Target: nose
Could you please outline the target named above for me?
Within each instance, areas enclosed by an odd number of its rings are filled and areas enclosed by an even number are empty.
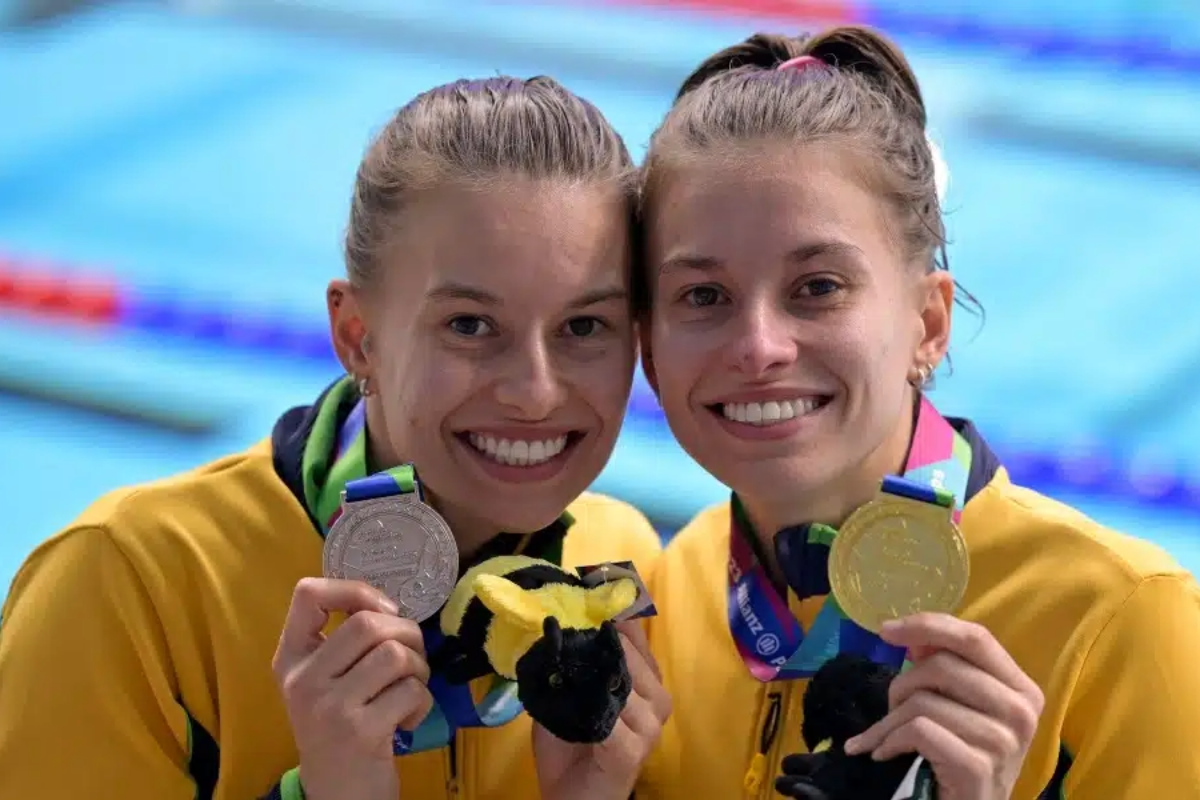
[[[499,403],[509,409],[513,417],[528,421],[539,421],[549,418],[555,409],[565,402],[566,391],[551,354],[544,342],[539,341],[519,350],[512,352],[502,374],[495,387],[496,398]]]
[[[796,344],[786,323],[769,304],[764,302],[747,307],[736,323],[737,331],[728,350],[730,366],[749,377],[761,376],[795,361],[797,354]]]

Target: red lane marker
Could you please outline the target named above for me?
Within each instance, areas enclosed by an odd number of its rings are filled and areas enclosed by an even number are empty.
[[[92,324],[112,323],[116,318],[119,306],[119,291],[114,282],[100,278],[68,273],[42,262],[0,256],[0,308],[31,316],[74,321]]]
[[[853,22],[860,18],[852,2],[833,0],[608,0],[616,4],[683,8],[722,15],[755,16],[828,24]]]

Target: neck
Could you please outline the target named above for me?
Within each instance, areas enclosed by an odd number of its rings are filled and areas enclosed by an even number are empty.
[[[439,501],[435,493],[424,487],[425,501],[439,512],[446,521],[455,538],[462,561],[469,561],[481,547],[500,533],[496,526],[463,509],[455,508]],[[374,402],[368,398],[367,409],[367,473],[371,474],[405,462],[392,447],[382,415],[374,406]]]
[[[446,521],[454,536],[460,556],[460,562],[465,564],[470,562],[482,547],[501,533],[495,524],[467,511],[442,502],[438,498],[435,494],[426,490],[426,501],[436,509]]]
[[[864,459],[823,485],[790,492],[784,497],[752,497],[738,493],[756,534],[770,574],[777,582],[782,581],[782,573],[777,562],[774,543],[776,534],[783,529],[805,523],[822,523],[838,529],[854,511],[872,499],[878,492],[880,482],[885,475],[902,473],[906,462],[919,408],[919,396],[912,393],[912,414],[904,414],[892,434]]]

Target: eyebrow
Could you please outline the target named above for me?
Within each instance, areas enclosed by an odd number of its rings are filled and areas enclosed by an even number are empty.
[[[498,306],[503,304],[501,299],[496,295],[483,289],[460,283],[450,282],[439,285],[426,295],[432,300],[466,300],[489,306]],[[568,309],[580,309],[615,300],[627,301],[630,295],[624,287],[612,286],[586,292],[568,304]]]
[[[500,305],[501,301],[497,296],[481,289],[464,284],[452,282],[448,282],[437,286],[428,293],[427,298],[435,300],[467,300],[486,305]]]
[[[833,254],[861,253],[860,248],[845,242],[829,240],[803,244],[786,253],[785,260],[794,264],[802,264],[820,255]],[[711,272],[722,267],[721,259],[691,254],[682,254],[668,259],[659,266],[659,273],[663,274],[671,271],[689,269],[704,272]]]

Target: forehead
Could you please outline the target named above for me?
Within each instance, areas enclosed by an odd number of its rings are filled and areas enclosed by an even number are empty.
[[[781,145],[692,157],[671,166],[662,177],[651,206],[647,233],[653,257],[658,263],[685,253],[722,260],[743,260],[754,257],[778,257],[810,242],[836,240],[853,244],[862,249],[886,244],[888,233],[879,198],[861,178],[864,163],[853,155],[828,145],[788,146]]]
[[[536,305],[549,303],[600,285],[624,285],[629,251],[629,222],[624,200],[614,187],[514,178],[499,179],[483,185],[446,184],[420,193],[404,208],[397,233],[388,248],[388,282],[401,282],[410,295],[449,283],[478,287],[507,301]]]

